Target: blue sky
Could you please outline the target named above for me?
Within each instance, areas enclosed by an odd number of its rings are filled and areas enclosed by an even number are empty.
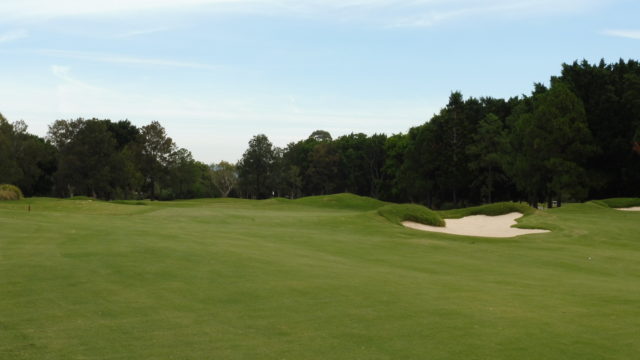
[[[238,160],[252,135],[264,132],[278,147],[306,137],[315,129],[326,129],[336,136],[353,132],[397,134],[426,121],[445,104],[451,91],[458,90],[466,96],[507,97],[530,92],[533,82],[547,82],[550,76],[559,74],[561,63],[585,58],[590,61],[640,58],[640,2],[627,0],[405,0],[314,0],[310,1],[274,0],[3,0],[0,4],[0,111],[11,121],[25,119],[33,133],[44,135],[53,120],[86,117],[128,119],[139,126],[158,119],[179,146],[189,149],[200,161]]]

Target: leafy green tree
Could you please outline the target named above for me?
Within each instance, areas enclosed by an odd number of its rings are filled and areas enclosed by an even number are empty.
[[[330,133],[326,131],[322,130],[315,130],[308,138],[317,142],[328,142],[332,141],[332,137]]]
[[[407,151],[409,140],[407,134],[395,134],[387,138],[384,145],[385,153],[385,162],[382,170],[384,174],[384,178],[388,180],[383,184],[383,193],[382,197],[388,200],[399,202],[403,202],[408,200],[406,187],[404,185],[402,167],[405,161],[405,155]]]
[[[17,144],[17,140],[15,136],[13,125],[11,124],[0,114],[0,183],[7,183],[12,184],[17,182],[23,175],[21,170],[16,161],[16,156],[15,156]]]
[[[321,195],[334,193],[337,189],[335,180],[338,175],[340,164],[340,156],[335,145],[330,142],[322,142],[317,144],[309,155],[309,167],[305,177],[311,194]]]
[[[223,198],[228,197],[231,192],[237,184],[238,180],[238,173],[237,169],[235,165],[225,161],[221,161],[221,162],[211,165],[211,178],[215,187],[217,188]]]
[[[469,164],[470,169],[476,173],[475,179],[472,185],[480,188],[481,196],[490,204],[493,200],[493,194],[496,182],[505,180],[505,176],[502,170],[502,166],[506,152],[506,146],[507,136],[505,127],[501,120],[494,114],[490,112],[478,125],[477,132],[472,136],[473,142],[467,148],[467,152],[471,156],[471,160]]]
[[[170,154],[167,165],[168,169],[168,182],[164,188],[170,191],[166,198],[190,198],[195,196],[199,192],[197,188],[200,180],[200,169],[197,165],[190,151],[184,148],[180,148]]]
[[[142,147],[141,151],[142,161],[142,172],[145,177],[149,187],[151,199],[155,199],[159,189],[161,182],[167,175],[171,154],[174,153],[176,146],[171,138],[167,136],[166,131],[159,122],[154,121],[147,125],[142,127],[140,133]]]
[[[593,139],[587,123],[585,110],[582,102],[569,88],[566,84],[557,80],[553,82],[549,91],[537,97],[533,114],[533,123],[531,135],[533,139],[533,147],[545,157],[544,166],[549,178],[548,187],[551,193],[555,194],[560,203],[564,194],[578,200],[586,198],[588,191],[588,184],[585,180],[586,174],[584,167],[588,158],[596,152],[596,148],[593,144]]]
[[[269,186],[271,182],[270,178],[275,157],[273,145],[265,134],[260,134],[253,137],[249,142],[249,147],[244,153],[241,159],[237,165],[239,173],[239,179],[246,196],[260,199],[272,196],[272,190]]]
[[[61,191],[65,189],[70,197],[77,193],[95,197],[110,198],[113,190],[110,185],[110,178],[115,165],[116,143],[103,121],[93,120],[77,120],[67,127],[77,129],[71,139],[66,139],[58,143],[62,146],[59,150],[59,166],[56,175],[58,186]]]

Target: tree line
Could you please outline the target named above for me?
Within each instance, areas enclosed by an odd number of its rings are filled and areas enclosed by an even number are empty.
[[[304,196],[348,192],[391,201],[421,203],[434,208],[446,208],[505,200],[526,201],[533,205],[544,202],[640,195],[640,64],[632,59],[611,64],[580,62],[563,64],[561,75],[551,78],[550,85],[535,84],[531,94],[502,99],[487,97],[465,99],[461,93],[453,91],[446,106],[425,123],[395,135],[354,133],[334,138],[327,131],[317,130],[307,138],[281,148],[274,146],[264,134],[254,136],[237,164],[224,162],[208,165],[194,160],[190,152],[177,147],[158,122],[137,128],[128,121],[90,120],[58,120],[51,125],[45,139],[27,133],[24,121],[9,123],[0,116],[0,183],[18,184],[26,195],[91,196],[104,199],[137,198],[165,199],[230,196],[262,199],[275,196],[293,198]]]
[[[45,139],[28,133],[26,124],[21,120],[12,124],[0,115],[0,182],[18,185],[26,196],[48,196],[71,197],[79,195],[109,200],[146,198],[168,200],[172,199],[223,196],[228,196],[227,177],[236,178],[235,167],[225,162],[211,166],[195,160],[187,149],[177,147],[160,123],[154,121],[139,128],[127,120],[115,122],[97,119],[56,120],[50,127]]]

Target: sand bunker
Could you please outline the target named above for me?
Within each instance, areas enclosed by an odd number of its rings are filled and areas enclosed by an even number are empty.
[[[628,211],[640,211],[640,206],[635,206],[637,207],[620,208],[617,208],[617,210]]]
[[[466,217],[459,219],[445,219],[446,223],[446,227],[440,227],[430,226],[408,221],[401,222],[404,226],[418,230],[469,236],[488,237],[514,237],[519,235],[545,233],[550,231],[546,230],[512,228],[511,226],[516,224],[516,219],[523,215],[514,211],[513,213],[497,216],[476,215]]]

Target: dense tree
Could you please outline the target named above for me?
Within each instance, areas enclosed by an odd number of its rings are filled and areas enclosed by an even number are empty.
[[[87,120],[80,119],[72,122],[76,124],[68,126],[75,129],[71,138],[60,142],[59,155],[59,168],[56,174],[56,181],[59,189],[66,189],[68,195],[81,194],[96,197],[110,198],[113,190],[110,185],[110,179],[114,173],[113,169],[117,166],[115,157],[116,151],[116,143],[104,122],[95,119]]]
[[[14,128],[0,113],[0,183],[16,183],[23,175],[17,162],[16,153],[17,141],[15,135]]]
[[[472,186],[479,188],[483,200],[489,203],[493,200],[493,194],[496,182],[503,181],[505,176],[502,170],[502,166],[506,152],[507,133],[503,122],[494,114],[490,112],[478,125],[476,133],[472,135],[473,142],[467,147],[467,151],[471,158],[469,163],[469,167],[475,174]]]
[[[315,130],[309,137],[309,139],[314,140],[318,142],[332,141],[332,137],[330,133],[326,131],[322,130]]]
[[[249,142],[249,147],[244,153],[238,164],[239,179],[246,196],[260,199],[272,196],[271,182],[272,170],[275,157],[273,145],[269,140],[266,135],[261,134],[253,137]]]
[[[536,206],[541,201],[581,200],[590,197],[640,196],[640,95],[640,64],[636,61],[621,61],[612,64],[583,62],[563,65],[561,76],[551,79],[549,87],[535,83],[531,95],[501,99],[486,97],[465,99],[460,92],[452,92],[447,105],[423,124],[412,128],[407,133],[395,135],[352,133],[334,138],[326,130],[316,130],[306,138],[281,148],[275,147],[265,135],[255,135],[236,167],[224,162],[211,167],[195,160],[188,150],[178,148],[158,121],[139,128],[127,120],[116,122],[96,119],[58,120],[51,125],[46,139],[29,134],[25,122],[10,123],[0,115],[0,181],[18,184],[27,195],[88,195],[107,199],[145,197],[167,199],[213,196],[241,196],[257,198],[276,196],[296,197],[345,191],[400,202],[419,202],[439,209],[502,200],[525,200]]]
[[[311,194],[318,195],[329,194],[338,191],[337,182],[340,166],[340,158],[337,148],[334,143],[326,142],[322,142],[315,146],[309,156],[309,167],[306,174],[306,182]]]
[[[168,174],[168,168],[171,156],[174,152],[176,147],[172,139],[166,135],[166,131],[159,122],[154,121],[147,125],[142,127],[140,133],[142,147],[141,151],[142,163],[142,173],[144,174],[150,190],[150,198],[155,199],[159,189],[161,182]]]

